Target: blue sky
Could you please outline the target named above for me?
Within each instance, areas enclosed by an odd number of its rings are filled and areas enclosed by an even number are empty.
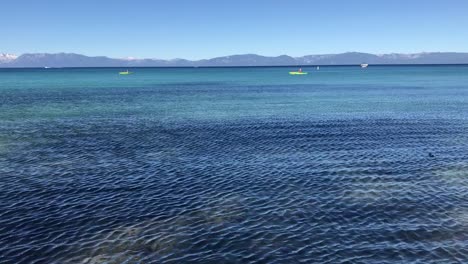
[[[77,1],[59,0],[1,0],[0,19],[1,27],[0,52],[19,54],[30,52],[72,52],[90,55],[104,55],[112,57],[140,57],[169,59],[174,58],[198,59],[235,54],[253,53],[270,56],[285,54],[295,56],[353,51],[376,53],[438,51],[453,51],[468,52],[468,0],[462,0],[325,0],[321,1],[305,0],[300,1],[274,0],[168,0],[164,1],[154,0],[81,0]]]

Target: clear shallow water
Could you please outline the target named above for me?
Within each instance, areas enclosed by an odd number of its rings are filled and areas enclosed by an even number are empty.
[[[0,75],[0,262],[13,263],[290,263],[298,262],[337,263],[455,263],[468,261],[468,101],[468,66],[397,66],[362,69],[355,67],[324,67],[305,76],[288,76],[289,68],[179,69],[136,69],[132,76],[118,76],[118,69],[2,69]]]

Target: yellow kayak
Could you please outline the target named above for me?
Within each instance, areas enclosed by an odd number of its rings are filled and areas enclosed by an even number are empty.
[[[128,70],[126,71],[119,72],[120,75],[128,75],[133,73],[131,72],[129,72]]]
[[[307,72],[303,72],[293,71],[294,72],[289,72],[290,75],[307,75],[308,73]]]

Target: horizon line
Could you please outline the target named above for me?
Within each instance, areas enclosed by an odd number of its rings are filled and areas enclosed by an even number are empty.
[[[87,66],[83,67],[77,66],[67,67],[69,66],[59,67],[0,67],[0,69],[45,69],[49,70],[60,69],[82,69],[86,68],[109,69],[119,69],[124,68],[133,69],[138,68],[142,69],[147,68],[158,68],[162,69],[179,68],[184,68],[188,69],[197,68],[270,68],[309,67],[314,67],[318,66],[323,67],[359,67],[359,64],[298,64],[296,65],[269,65],[247,66],[108,66]],[[423,67],[432,66],[468,66],[468,63],[410,63],[412,64],[406,63],[408,64],[371,64],[368,66],[377,67],[388,67],[401,66],[405,67],[416,66],[425,66]]]

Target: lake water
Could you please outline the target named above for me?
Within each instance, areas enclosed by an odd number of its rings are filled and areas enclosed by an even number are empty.
[[[117,74],[121,69],[104,68],[62,69],[0,69],[0,263],[389,263],[455,263],[468,261],[468,66],[371,66],[366,69],[355,67],[339,67],[303,68],[309,75],[292,76],[287,73],[294,68],[142,68],[130,69],[134,74],[125,76]]]

